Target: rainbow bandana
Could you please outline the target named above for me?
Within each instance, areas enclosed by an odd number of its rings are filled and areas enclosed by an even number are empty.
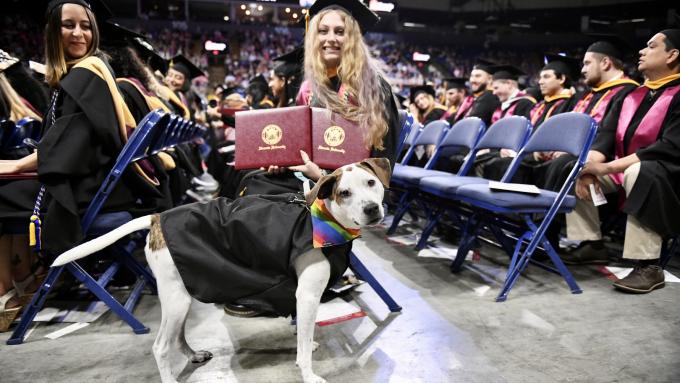
[[[360,229],[349,229],[345,228],[337,222],[327,209],[322,199],[316,199],[310,208],[312,218],[313,234],[313,248],[320,248],[344,244],[353,240],[360,236]]]

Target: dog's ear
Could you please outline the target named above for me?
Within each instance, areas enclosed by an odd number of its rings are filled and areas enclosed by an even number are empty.
[[[389,160],[385,158],[367,158],[357,165],[375,174],[385,188],[388,188],[389,186],[391,174],[391,169]]]
[[[324,176],[320,178],[312,189],[305,196],[307,204],[311,205],[317,198],[322,199],[328,198],[332,193],[334,187],[340,175],[339,169],[332,173]]]

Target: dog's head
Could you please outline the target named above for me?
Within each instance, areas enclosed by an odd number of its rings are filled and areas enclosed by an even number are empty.
[[[370,158],[360,162],[344,166],[321,178],[310,191],[306,197],[308,204],[312,204],[316,198],[323,199],[328,210],[341,225],[347,228],[357,229],[363,226],[375,224],[381,221],[384,215],[384,211],[382,203],[385,188],[389,186],[391,171],[389,161],[384,158]]]

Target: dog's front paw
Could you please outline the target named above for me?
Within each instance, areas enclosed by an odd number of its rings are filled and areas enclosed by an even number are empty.
[[[326,383],[327,381],[323,378],[315,374],[311,373],[307,374],[303,374],[303,382],[306,383]]]
[[[320,344],[318,342],[314,341],[312,343],[312,352],[316,351],[319,348]]]
[[[194,363],[203,363],[208,361],[213,358],[213,354],[211,352],[207,351],[196,351],[191,358],[191,362]]]

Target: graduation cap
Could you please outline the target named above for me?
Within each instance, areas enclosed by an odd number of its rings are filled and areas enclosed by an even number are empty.
[[[614,34],[591,34],[590,36],[593,41],[586,51],[586,52],[599,53],[619,60],[625,62],[629,54],[633,49],[628,43]]]
[[[546,64],[542,70],[550,70],[550,69],[558,71],[564,74],[574,81],[578,80],[581,74],[581,62],[574,58],[566,56],[551,54],[546,54],[545,56]]]
[[[473,70],[476,69],[481,70],[490,74],[491,74],[491,67],[497,65],[497,64],[491,61],[484,59],[478,58],[475,62],[473,69]]]
[[[293,50],[284,54],[273,59],[275,61],[279,61],[283,62],[274,68],[274,73],[282,77],[286,77],[287,78],[293,76],[301,71],[303,65],[304,57],[304,47],[298,47]]]
[[[445,78],[444,81],[446,90],[453,89],[466,89],[466,82],[469,80],[466,78]]]
[[[42,3],[45,4],[45,13],[41,15],[43,16],[42,22],[46,23],[51,13],[56,9],[65,4],[75,4],[80,5],[91,10],[95,16],[98,25],[100,25],[114,16],[110,9],[103,0],[55,0],[47,1],[43,0]]]
[[[374,27],[379,22],[380,17],[359,0],[317,0],[308,10],[306,17],[310,18],[326,9],[341,9],[349,14],[358,22],[362,34]]]
[[[169,67],[171,69],[173,69],[183,74],[186,80],[188,81],[197,77],[205,75],[202,71],[187,58],[181,54],[179,54],[171,59]]]
[[[145,36],[132,30],[122,26],[116,22],[108,21],[100,25],[101,38],[101,42],[103,45],[116,46],[125,46],[132,45],[135,38],[145,38]]]
[[[414,103],[416,98],[418,94],[422,93],[426,93],[429,94],[434,97],[436,93],[434,88],[430,85],[423,85],[419,86],[413,87],[410,90],[410,94],[409,96],[411,103]]]
[[[144,62],[148,64],[150,68],[154,71],[158,70],[163,73],[167,72],[168,66],[168,61],[162,57],[144,37],[133,37],[131,45],[136,51],[139,56]]]
[[[518,81],[519,77],[526,74],[522,70],[512,65],[497,65],[489,67],[490,72],[493,76],[493,80],[509,80]]]

